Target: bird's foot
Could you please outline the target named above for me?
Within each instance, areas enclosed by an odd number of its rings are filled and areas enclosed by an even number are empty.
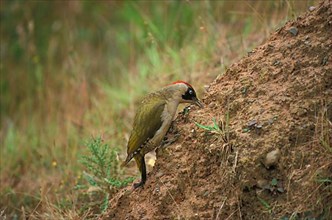
[[[138,183],[134,183],[133,185],[134,189],[136,189],[140,187],[143,187],[145,183],[146,182],[141,181]]]
[[[174,143],[179,139],[180,135],[181,134],[176,134],[171,137],[168,137],[163,140],[161,144],[161,147],[166,147]]]

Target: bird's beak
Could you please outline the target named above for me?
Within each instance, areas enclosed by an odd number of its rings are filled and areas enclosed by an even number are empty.
[[[203,104],[199,99],[195,98],[193,100],[193,104],[197,105],[198,107],[202,108],[205,106]]]

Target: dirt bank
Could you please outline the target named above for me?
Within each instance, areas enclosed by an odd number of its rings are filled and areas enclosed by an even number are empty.
[[[144,188],[132,192],[131,186],[123,189],[110,200],[110,208],[104,218],[121,219],[274,219],[296,217],[319,217],[327,219],[332,213],[332,154],[331,149],[332,137],[332,36],[332,4],[328,0],[274,32],[264,44],[255,49],[239,62],[232,65],[209,86],[203,99],[206,107],[199,110],[194,107],[186,114],[180,113],[176,121],[177,132],[181,134],[181,138],[175,143],[157,154],[156,164],[148,176],[148,180]],[[209,131],[199,127],[194,122],[204,125],[213,125],[213,118],[222,130]]]

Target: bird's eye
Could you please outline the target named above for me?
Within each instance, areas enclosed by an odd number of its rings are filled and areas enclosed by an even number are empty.
[[[185,93],[185,94],[182,95],[182,98],[185,100],[194,100],[192,99],[196,97],[195,91],[191,88],[188,88]]]

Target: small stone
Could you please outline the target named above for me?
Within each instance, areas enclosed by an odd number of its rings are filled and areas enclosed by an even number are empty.
[[[278,66],[280,63],[281,62],[277,60],[276,59],[273,63],[274,66]]]
[[[160,193],[160,188],[158,187],[156,188],[155,188],[152,194],[156,196],[158,196]]]
[[[264,164],[266,167],[268,169],[273,166],[276,166],[280,158],[280,150],[278,148],[275,150],[271,151],[267,154],[265,159]]]
[[[247,125],[249,128],[255,126],[257,124],[257,120],[253,119],[254,120],[250,120]]]
[[[210,108],[214,108],[216,106],[215,102],[211,102],[208,106]]]
[[[260,129],[262,129],[263,125],[262,127],[262,124],[257,124],[256,123],[255,128]]]
[[[292,27],[288,30],[293,36],[297,36],[298,32],[298,28],[294,27]]]
[[[309,9],[310,12],[314,11],[316,8],[315,6],[310,6]]]

